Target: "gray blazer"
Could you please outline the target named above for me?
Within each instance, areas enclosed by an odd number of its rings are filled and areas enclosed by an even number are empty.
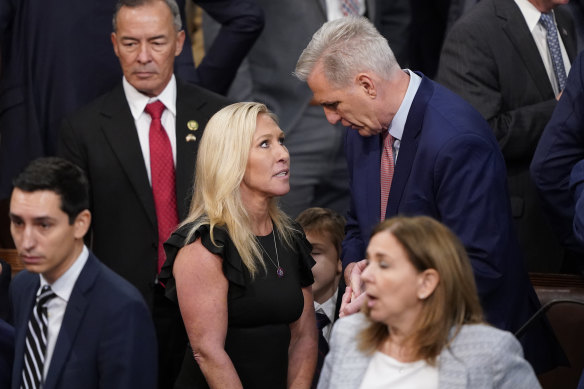
[[[523,357],[521,346],[512,334],[486,325],[465,325],[449,346],[442,351],[438,359],[439,379],[439,388],[446,388],[450,389],[465,388],[479,389],[484,388],[494,388],[531,389],[541,387],[530,365]],[[330,350],[325,360],[318,385],[318,389],[354,389],[359,388],[369,364],[371,357],[358,350],[356,336],[367,324],[365,316],[361,313],[338,319],[333,328]]]

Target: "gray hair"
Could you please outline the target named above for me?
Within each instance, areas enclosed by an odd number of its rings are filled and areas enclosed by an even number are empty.
[[[386,79],[391,79],[396,70],[401,70],[387,41],[377,30],[369,20],[363,17],[350,16],[327,22],[313,35],[312,39],[299,58],[294,74],[299,80],[306,81],[318,63],[322,61],[325,78],[336,86],[344,86],[349,83],[353,75],[363,71],[372,71]]]
[[[116,4],[115,11],[113,16],[112,23],[113,31],[117,33],[117,16],[121,8],[124,7],[134,8],[154,3],[157,1],[161,1],[165,3],[169,8],[171,12],[173,19],[173,23],[174,27],[177,32],[182,30],[182,22],[179,7],[175,0],[119,0]]]

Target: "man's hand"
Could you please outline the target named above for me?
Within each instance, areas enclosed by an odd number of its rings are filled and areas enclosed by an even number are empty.
[[[346,284],[348,285],[343,296],[339,316],[342,317],[358,312],[365,301],[366,295],[361,292],[363,292],[362,287],[361,275],[367,264],[366,260],[361,260],[361,261],[349,264],[346,268],[344,273]]]

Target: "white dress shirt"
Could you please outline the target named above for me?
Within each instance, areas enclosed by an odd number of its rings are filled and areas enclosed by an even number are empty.
[[[161,118],[161,122],[169,138],[173,154],[173,160],[176,168],[176,133],[175,129],[176,117],[176,80],[174,74],[171,79],[163,91],[157,96],[151,98],[139,92],[123,77],[123,89],[130,108],[131,113],[134,119],[147,172],[148,178],[151,185],[150,149],[149,146],[149,134],[151,119],[150,115],[144,112],[146,105],[155,101],[159,100],[166,106]]]
[[[560,93],[559,86],[554,72],[553,65],[547,42],[547,31],[539,22],[542,13],[532,4],[527,0],[515,0],[523,15],[527,24],[528,28],[532,35],[541,57],[552,86],[552,88],[556,96]],[[555,15],[552,11],[554,22],[558,31],[558,37],[564,65],[567,77],[571,67],[570,61],[565,48],[563,42],[559,33],[559,29],[555,20]]]
[[[438,380],[439,382],[438,369],[436,366],[431,366],[423,360],[407,363],[398,361],[390,356],[376,350],[370,362],[359,389],[383,389],[387,388],[398,389],[417,389],[421,388],[428,389],[438,389]]]
[[[408,69],[404,69],[404,72],[409,73],[410,79],[406,93],[399,108],[391,122],[388,128],[389,133],[394,137],[393,149],[394,163],[396,163],[399,152],[400,145],[408,115],[412,104],[422,79],[419,75]]]
[[[329,322],[322,330],[324,338],[328,343],[331,334],[334,321],[335,317],[336,303],[337,305],[338,287],[331,297],[322,304],[317,303],[319,302],[314,301],[315,312],[324,314],[329,318]]]
[[[47,341],[43,377],[45,379],[48,371],[58,336],[69,299],[76,282],[88,258],[89,252],[85,244],[80,255],[64,274],[60,277],[52,284],[48,283],[42,275],[40,275],[40,284],[39,293],[43,286],[49,284],[52,290],[57,296],[47,303],[47,314],[48,320]]]

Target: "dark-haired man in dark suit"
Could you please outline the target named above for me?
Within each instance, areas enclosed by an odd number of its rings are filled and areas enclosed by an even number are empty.
[[[9,211],[11,233],[25,269],[14,278],[10,288],[11,303],[14,310],[15,346],[12,389],[27,388],[59,389],[80,388],[156,388],[156,341],[154,327],[147,308],[139,292],[128,282],[102,264],[83,243],[91,222],[88,181],[83,171],[72,163],[60,158],[52,157],[34,160],[15,180]]]

